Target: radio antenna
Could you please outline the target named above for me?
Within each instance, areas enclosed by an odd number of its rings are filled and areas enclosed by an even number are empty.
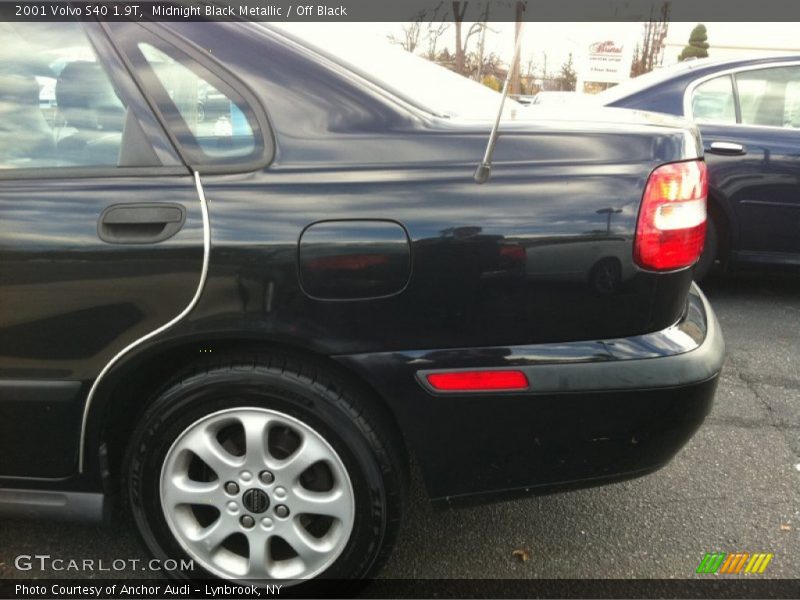
[[[499,109],[489,139],[482,162],[478,166],[474,174],[475,183],[482,184],[489,180],[491,173],[491,165],[492,157],[498,136],[499,126],[503,112],[505,101],[508,93],[511,77],[516,65],[520,52],[525,22],[521,20],[517,35],[512,62],[505,79],[501,94]]]

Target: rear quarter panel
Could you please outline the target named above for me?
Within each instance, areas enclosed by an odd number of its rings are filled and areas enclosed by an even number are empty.
[[[268,338],[304,345],[326,354],[563,341],[629,335],[660,329],[675,322],[683,310],[691,276],[688,270],[659,276],[636,269],[631,259],[632,238],[645,181],[656,165],[698,156],[697,137],[685,129],[664,126],[566,123],[503,124],[491,181],[481,186],[471,178],[487,141],[489,124],[452,122],[423,115],[306,50],[263,33],[255,27],[238,27],[236,45],[226,44],[224,30],[232,24],[173,24],[247,82],[269,111],[277,155],[271,165],[258,173],[202,177],[211,212],[213,250],[207,291],[190,320],[218,330],[246,320],[248,329]],[[326,220],[391,219],[406,228],[411,247],[411,277],[402,293],[378,299],[328,301],[309,298],[298,283],[297,242],[307,225]],[[590,284],[591,267],[605,257],[604,248],[621,263],[622,279],[611,293],[601,293]],[[562,267],[551,256],[581,256]],[[222,34],[209,35],[210,28],[223,28]],[[565,278],[560,271],[578,269]]]

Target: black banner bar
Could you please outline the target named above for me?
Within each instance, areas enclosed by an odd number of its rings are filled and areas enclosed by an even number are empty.
[[[616,580],[612,579],[492,580],[479,579],[403,580],[384,579],[360,582],[346,581],[315,581],[313,588],[293,588],[282,582],[266,583],[259,587],[212,581],[175,582],[163,580],[66,579],[62,580],[0,579],[0,598],[77,600],[102,598],[135,600],[149,598],[167,598],[182,600],[191,598],[217,600],[286,597],[354,598],[684,598],[800,598],[800,580],[739,578],[713,578],[684,580]]]
[[[0,0],[0,21],[60,21],[78,19],[97,19],[109,21],[128,19],[144,19],[162,21],[230,20],[324,22],[410,21],[416,19],[454,21],[451,3],[435,0],[155,0],[130,1],[104,0],[89,2],[18,0]],[[730,0],[527,0],[523,14],[524,20],[537,22],[570,21],[645,21],[658,17],[664,4],[668,5],[670,21],[761,21],[800,22],[800,2],[792,0],[760,0],[756,2],[734,2]],[[491,0],[489,20],[495,22],[510,22],[515,20],[515,2],[511,0]],[[465,22],[481,20],[486,1],[466,2]]]

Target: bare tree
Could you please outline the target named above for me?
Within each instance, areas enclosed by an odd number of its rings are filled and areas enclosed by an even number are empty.
[[[654,67],[660,64],[663,59],[664,43],[668,30],[670,7],[671,2],[667,0],[661,3],[658,13],[655,12],[655,5],[651,6],[650,19],[644,24],[642,40],[636,46],[631,67],[631,78],[652,71]]]
[[[465,44],[462,44],[462,25],[469,1],[452,1],[452,7],[455,24],[455,37],[456,41],[455,56],[455,71],[460,74],[464,74],[465,66]]]
[[[426,37],[427,43],[427,49],[425,56],[430,60],[434,60],[437,55],[437,48],[439,39],[449,28],[449,23],[445,23],[444,21],[440,21],[434,27],[433,23],[429,24],[428,33]]]
[[[490,3],[486,2],[480,23],[480,35],[478,44],[477,59],[477,65],[476,80],[480,82],[483,80],[484,68],[485,47],[486,33],[489,29],[488,25],[489,17]]]
[[[546,90],[548,86],[547,83],[549,77],[547,69],[547,54],[544,50],[542,53],[543,55],[542,78],[542,90]]]
[[[421,11],[407,24],[403,26],[403,31],[402,35],[398,37],[393,34],[387,36],[390,42],[399,45],[405,50],[409,52],[414,53],[421,40],[423,31],[422,24],[426,15],[424,11]]]
[[[516,55],[514,62],[511,66],[512,71],[511,73],[510,88],[509,92],[513,95],[518,95],[521,93],[520,82],[520,57]],[[521,33],[523,13],[526,7],[526,2],[519,0],[517,0],[515,4],[515,46]]]
[[[530,56],[527,62],[526,62],[524,78],[525,84],[520,86],[524,89],[524,93],[532,94],[532,89],[534,85],[536,64],[533,56]]]
[[[456,39],[455,58],[455,71],[460,74],[465,75],[469,74],[466,65],[467,50],[472,36],[483,31],[487,28],[487,24],[489,8],[488,0],[480,16],[485,20],[474,22],[464,36],[462,29],[463,21],[469,1],[456,1],[452,3],[453,16],[455,23],[455,35]]]
[[[423,55],[428,59],[434,61],[438,55],[438,43],[443,34],[448,30],[450,25],[447,21],[447,8],[445,8],[445,0],[441,0],[431,11],[423,10],[417,13],[408,23],[403,26],[401,35],[388,34],[387,38],[391,43],[399,45],[408,52],[414,53],[424,46]]]
[[[446,9],[443,9],[444,3],[442,0],[434,9],[430,20],[427,25],[426,42],[427,40],[427,49],[425,56],[430,60],[435,60],[437,56],[437,50],[438,42],[441,37],[449,28],[449,23],[445,22],[446,16]]]
[[[470,76],[476,80],[487,85],[494,89],[500,89],[506,72],[502,59],[496,54],[492,52],[484,56],[481,61],[477,52],[470,52],[466,58],[466,69]]]

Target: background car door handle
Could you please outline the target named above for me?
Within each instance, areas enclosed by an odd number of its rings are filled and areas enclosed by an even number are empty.
[[[716,142],[711,142],[705,152],[716,154],[725,155],[742,155],[746,154],[746,148],[741,144],[733,142],[729,142],[715,141]]]
[[[119,244],[132,244],[155,243],[163,241],[173,236],[182,228],[186,218],[185,207],[179,204],[155,203],[140,204],[119,204],[108,207],[102,213],[98,222],[98,235],[100,239],[108,243]]]

